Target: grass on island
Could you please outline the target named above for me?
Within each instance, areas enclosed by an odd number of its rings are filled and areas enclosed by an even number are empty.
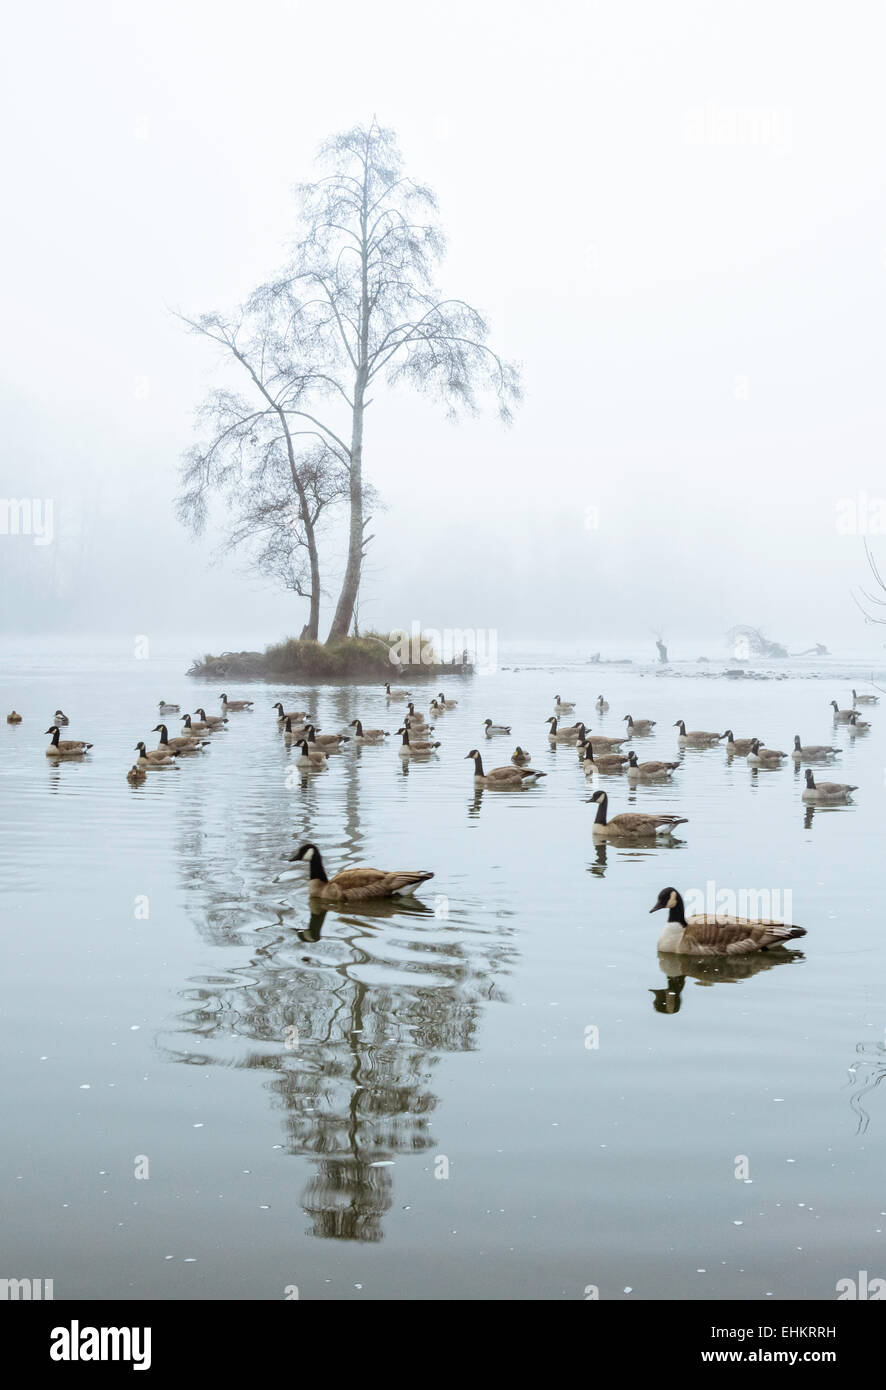
[[[350,637],[329,645],[315,641],[290,638],[269,646],[263,651],[225,652],[218,656],[207,654],[195,661],[187,674],[194,676],[223,679],[336,680],[352,678],[385,681],[428,678],[442,670],[462,672],[461,661],[445,667],[439,661],[431,643],[421,638],[421,661],[411,660],[420,653],[408,650],[407,660],[391,660],[392,650],[396,656],[401,648],[392,644],[391,635],[368,631],[357,637]]]

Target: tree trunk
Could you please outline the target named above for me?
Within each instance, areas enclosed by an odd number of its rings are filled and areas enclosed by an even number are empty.
[[[300,640],[319,640],[320,598],[321,593],[319,559],[315,529],[311,518],[308,501],[297,468],[292,440],[284,412],[278,410],[286,441],[289,462],[293,485],[299,500],[309,557],[311,588],[308,622],[303,629]]]
[[[363,384],[360,380],[356,393],[353,417],[350,474],[350,520],[347,564],[335,613],[327,640],[328,643],[346,638],[351,626],[360,583],[363,551],[362,441],[363,437]]]

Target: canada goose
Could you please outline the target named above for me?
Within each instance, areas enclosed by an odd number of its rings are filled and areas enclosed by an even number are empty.
[[[290,718],[295,724],[300,724],[309,718],[307,711],[285,711],[281,702],[278,702],[272,706],[278,711],[278,723],[282,725],[286,718]]]
[[[143,770],[166,769],[179,766],[175,761],[180,755],[180,750],[174,750],[167,755],[160,750],[146,750],[145,742],[141,741],[135,746],[139,753],[139,757],[136,764],[138,768]]]
[[[185,734],[191,733],[195,736],[202,733],[212,732],[211,726],[207,723],[199,721],[194,722],[190,714],[181,715]]]
[[[623,717],[626,725],[628,736],[635,734],[640,735],[645,735],[651,733],[657,721],[647,719],[633,720],[631,715],[629,714]]]
[[[677,740],[682,744],[707,744],[719,742],[721,736],[715,732],[696,730],[686,732],[685,721],[677,720],[674,726],[679,728],[680,732]]]
[[[631,778],[650,779],[670,777],[673,771],[680,766],[679,761],[647,761],[639,763],[636,752],[630,751],[628,755],[629,765],[626,770],[627,776]]]
[[[575,707],[575,702],[562,701],[559,695],[555,695],[554,700],[554,709],[557,714],[564,714],[572,712]]]
[[[145,780],[146,776],[146,772],[135,763],[127,773],[127,780],[132,784],[139,783]]]
[[[44,732],[52,735],[51,745],[46,749],[46,756],[51,757],[64,758],[81,756],[94,746],[90,743],[78,740],[60,740],[60,731],[58,726],[54,724]]]
[[[419,756],[426,755],[442,745],[439,741],[433,742],[426,740],[412,740],[409,729],[404,725],[395,732],[402,736],[402,742],[398,752],[401,757]]]
[[[819,759],[830,758],[843,750],[836,747],[821,745],[801,745],[800,737],[797,733],[794,737],[794,746],[791,756],[795,759]]]
[[[229,720],[224,716],[208,716],[202,707],[198,707],[195,712],[200,717],[200,721],[208,726],[214,731],[222,730]]]
[[[852,689],[853,703],[858,704],[875,705],[879,703],[878,696],[867,694],[859,695]]]
[[[834,718],[835,722],[848,723],[851,719],[854,711],[850,709],[840,709],[836,700],[831,700],[830,703],[834,711]]]
[[[413,723],[425,726],[428,722],[422,712],[416,710],[413,702],[409,701],[407,705],[407,710],[404,716],[404,722],[412,721]]]
[[[519,767],[526,766],[531,760],[531,755],[528,750],[523,749],[518,745],[515,749],[512,755],[511,760],[514,765]]]
[[[869,722],[861,719],[856,711],[853,711],[848,722],[850,733],[860,732],[867,732],[871,726]]]
[[[165,714],[180,713],[180,707],[178,704],[168,703],[161,699],[158,703],[158,709],[161,714]]]
[[[435,726],[426,723],[421,716],[416,717],[406,716],[403,720],[404,725],[416,738],[423,739],[429,738],[430,734],[434,731]]]
[[[347,726],[355,729],[354,741],[357,743],[380,743],[385,737],[389,736],[389,731],[385,731],[380,729],[364,729],[361,719],[355,719]]]
[[[299,740],[308,736],[308,730],[313,726],[305,725],[293,726],[291,717],[287,716],[283,725],[283,732],[285,741],[290,742]]]
[[[434,877],[433,871],[383,871],[368,867],[347,869],[328,879],[319,850],[312,844],[303,844],[293,855],[287,856],[289,862],[307,861],[310,865],[309,895],[338,902],[359,902],[414,894],[421,884]]]
[[[748,765],[759,766],[779,766],[781,761],[786,755],[783,751],[770,748],[761,744],[758,738],[754,738],[747,756]]]
[[[446,713],[446,707],[440,703],[435,699],[430,700],[429,714],[432,719]]]
[[[225,713],[229,711],[243,711],[252,709],[254,702],[250,700],[243,700],[243,699],[231,701],[227,698],[226,694],[222,693],[219,698],[222,704],[222,708]]]
[[[176,750],[185,753],[195,752],[204,747],[210,746],[210,741],[196,736],[190,737],[183,735],[169,738],[167,726],[162,723],[155,726],[152,731],[160,734],[158,749],[153,751],[162,753],[164,749],[170,754]]]
[[[473,749],[466,755],[466,759],[474,759],[474,784],[491,788],[512,789],[531,785],[546,773],[526,767],[522,768],[512,765],[503,766],[484,772],[481,754],[477,749]]]
[[[511,726],[506,726],[499,724],[495,724],[491,719],[487,718],[484,722],[484,727],[487,738],[497,735],[511,734]]]
[[[387,698],[397,700],[407,699],[410,693],[407,689],[399,688],[392,689],[389,683],[385,683],[385,690]]]
[[[604,695],[600,694],[595,703],[596,710],[601,713],[606,712],[610,707],[608,702],[604,699]]]
[[[317,747],[323,750],[337,749],[341,743],[351,741],[351,736],[344,734],[318,734],[314,725],[307,725],[306,738],[312,748]]]
[[[62,727],[69,725],[69,718],[60,710],[56,710],[54,717],[54,722],[57,726]]]
[[[446,698],[443,692],[439,692],[437,698],[445,709],[453,709],[457,707],[457,701]]]
[[[595,771],[603,773],[620,772],[628,759],[628,755],[597,750],[596,752],[591,742],[586,742],[585,747],[585,756],[583,762],[583,768],[586,776],[592,776]]]
[[[611,737],[589,732],[584,724],[580,724],[577,747],[579,758],[583,757],[589,743],[593,743],[597,752],[607,753],[619,751],[622,744],[628,740],[628,734]]]
[[[556,716],[550,716],[545,722],[550,725],[549,740],[560,742],[574,742],[584,730],[584,725],[576,725],[560,728]]]
[[[806,768],[805,774],[806,785],[801,795],[801,801],[808,803],[835,802],[847,800],[857,787],[852,785],[827,782],[816,783],[811,768]]]
[[[9,724],[17,724],[22,722],[22,716],[13,710],[6,716],[6,722]]]
[[[806,935],[806,929],[766,919],[750,919],[725,914],[685,916],[685,907],[681,895],[673,888],[663,888],[650,912],[668,909],[667,924],[658,941],[658,950],[663,953],[710,956],[741,955],[782,945],[788,941]]]
[[[670,836],[677,825],[687,822],[688,818],[665,813],[643,813],[631,812],[619,814],[607,821],[608,794],[604,791],[598,790],[593,793],[591,801],[597,803],[597,812],[593,828],[594,838],[618,838],[632,840],[648,840],[653,838]]]
[[[306,740],[300,739],[297,744],[299,755],[295,760],[296,765],[303,770],[316,770],[328,767],[327,754],[321,749],[311,749]]]
[[[732,729],[727,729],[721,737],[727,739],[726,748],[728,753],[734,755],[741,756],[745,756],[750,752],[754,739],[749,737],[745,738],[735,739]]]

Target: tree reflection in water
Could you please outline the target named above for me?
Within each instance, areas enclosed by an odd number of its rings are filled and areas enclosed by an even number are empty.
[[[332,911],[309,911],[304,872],[279,872],[288,841],[279,828],[330,845],[330,861],[341,865],[365,862],[356,808],[356,760],[344,767],[346,834],[331,845],[329,824],[317,826],[311,786],[299,799],[300,827],[292,832],[291,792],[263,789],[252,799],[241,791],[237,806],[247,808],[236,824],[214,833],[218,809],[195,800],[187,805],[187,826],[179,838],[181,874],[188,910],[202,936],[217,947],[235,947],[241,961],[227,973],[193,979],[180,994],[189,1004],[178,1020],[178,1045],[166,1046],[166,1059],[193,1065],[230,1065],[268,1072],[268,1091],[283,1112],[286,1152],[310,1158],[316,1166],[299,1198],[317,1237],[374,1242],[383,1239],[383,1219],[392,1202],[392,1172],[386,1164],[397,1155],[421,1154],[435,1145],[429,1122],[438,1102],[430,1083],[438,1055],[474,1050],[482,1008],[490,998],[505,999],[501,979],[514,955],[509,930],[499,913],[487,933],[457,918],[440,920],[425,903],[403,899]]]

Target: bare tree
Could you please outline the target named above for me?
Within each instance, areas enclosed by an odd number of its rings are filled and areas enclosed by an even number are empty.
[[[868,604],[881,609],[886,608],[886,598],[879,597],[862,588],[861,593],[865,603],[860,602],[856,595],[852,594],[853,599],[863,614],[867,623],[881,625],[886,624],[886,617],[872,615],[864,605]],[[877,588],[886,595],[886,584],[866,539],[864,545],[866,558]]]
[[[230,320],[214,314],[184,320],[192,330],[221,347],[248,379],[248,397],[223,388],[211,392],[198,414],[198,427],[204,429],[209,440],[191,448],[181,469],[182,490],[177,500],[178,515],[198,535],[206,528],[211,493],[220,494],[232,516],[223,549],[246,548],[253,567],[309,601],[309,615],[301,636],[318,639],[321,591],[318,527],[323,512],[348,496],[348,454],[325,431],[309,426],[301,402],[311,385],[291,363],[285,332],[281,334],[272,314],[265,309],[243,311]]]
[[[346,637],[351,625],[367,542],[363,458],[365,416],[376,384],[404,382],[443,402],[450,416],[477,412],[479,395],[492,391],[504,422],[521,396],[519,372],[487,346],[488,325],[478,311],[460,299],[443,298],[431,280],[444,249],[433,192],[404,175],[394,133],[373,121],[332,137],[319,154],[330,173],[298,190],[304,234],[296,244],[284,273],[253,296],[250,307],[280,323],[278,350],[298,368],[298,392],[291,408],[347,463],[350,515],[347,560],[328,641]]]

